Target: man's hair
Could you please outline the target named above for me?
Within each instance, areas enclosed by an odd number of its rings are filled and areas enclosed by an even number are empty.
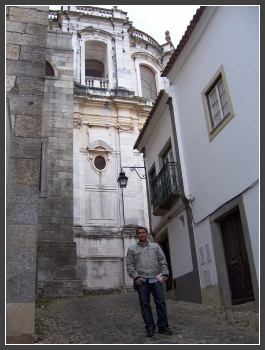
[[[141,226],[139,226],[136,230],[136,234],[138,234],[138,230],[140,229],[144,229],[146,232],[147,233],[148,233],[147,229],[145,227]]]

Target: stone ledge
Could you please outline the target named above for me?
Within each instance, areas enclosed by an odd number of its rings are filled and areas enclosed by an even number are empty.
[[[55,280],[53,281],[39,281],[38,283],[38,287],[36,293],[39,297],[47,297],[66,298],[79,297],[83,297],[82,285],[82,281],[80,280]]]

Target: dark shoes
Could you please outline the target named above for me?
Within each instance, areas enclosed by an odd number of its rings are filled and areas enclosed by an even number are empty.
[[[155,331],[153,330],[147,330],[147,337],[151,337],[155,335]]]
[[[162,333],[166,335],[172,335],[173,333],[173,331],[167,327],[163,327],[159,329],[158,332],[158,333]]]
[[[173,333],[173,331],[167,327],[161,327],[160,329],[159,327],[158,333],[162,333],[166,335],[172,335]],[[155,334],[155,330],[147,330],[147,337],[153,337]]]

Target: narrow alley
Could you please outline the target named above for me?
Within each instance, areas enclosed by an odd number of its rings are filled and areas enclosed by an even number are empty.
[[[170,336],[158,333],[156,328],[155,336],[147,338],[136,292],[118,293],[110,292],[110,294],[88,295],[82,298],[70,299],[44,299],[36,301],[35,332],[35,343],[40,344],[167,344],[259,344],[259,313],[255,311],[249,311],[243,306],[233,310],[215,306],[208,306],[172,300],[166,300],[167,304],[169,324],[174,333]],[[153,312],[156,320],[156,314],[153,301],[152,304]]]

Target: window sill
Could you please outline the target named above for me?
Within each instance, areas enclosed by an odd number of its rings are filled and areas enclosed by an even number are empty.
[[[231,113],[228,115],[218,124],[217,125],[213,130],[209,132],[209,141],[211,141],[225,126],[234,116],[235,115]]]
[[[52,80],[57,80],[60,78],[57,76],[46,76],[45,74],[45,79]]]

